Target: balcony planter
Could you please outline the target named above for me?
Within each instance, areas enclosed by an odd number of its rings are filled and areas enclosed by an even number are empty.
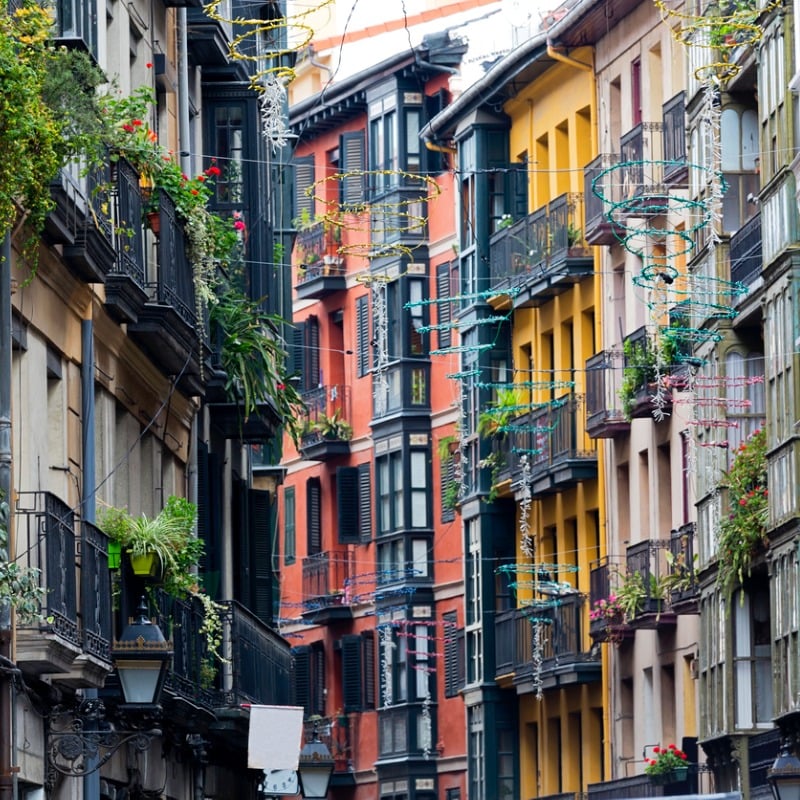
[[[664,785],[683,782],[687,780],[689,767],[687,765],[675,768],[669,771],[649,775],[650,782],[655,785]]]
[[[134,575],[144,577],[155,578],[158,574],[160,570],[160,560],[158,556],[155,552],[151,551],[140,555],[130,555],[130,562]]]

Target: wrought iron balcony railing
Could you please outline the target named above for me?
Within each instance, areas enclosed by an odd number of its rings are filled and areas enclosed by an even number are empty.
[[[752,283],[760,275],[763,265],[761,216],[759,212],[742,225],[730,238],[729,250],[731,281],[748,285]]]
[[[335,607],[349,607],[353,600],[349,580],[353,574],[351,556],[347,553],[324,552],[303,558],[302,572],[304,607],[307,612],[316,612]]]

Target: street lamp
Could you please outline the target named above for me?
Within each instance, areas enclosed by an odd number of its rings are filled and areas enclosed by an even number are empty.
[[[315,723],[313,740],[305,744],[300,753],[298,771],[302,788],[302,793],[304,800],[324,800],[327,796],[328,789],[332,773],[334,769],[334,760],[329,749],[319,738],[316,724]]]
[[[160,628],[147,617],[147,605],[144,597],[142,597],[134,618],[123,631],[120,639],[115,641],[111,652],[122,689],[125,710],[150,710],[157,708],[172,653],[171,643],[167,642]]]
[[[55,709],[47,719],[48,763],[51,768],[67,776],[80,777],[99,770],[123,745],[128,744],[137,752],[145,752],[161,731],[155,727],[161,712],[159,701],[172,653],[171,643],[166,640],[158,625],[148,619],[146,600],[142,598],[135,616],[123,631],[119,639],[114,641],[111,653],[120,683],[123,702],[115,705],[111,716],[102,700],[93,698],[80,700],[72,705]]]
[[[767,772],[767,779],[771,787],[776,800],[800,800],[800,760],[793,752],[792,743],[790,737],[785,737],[782,742],[780,751],[773,765]]]

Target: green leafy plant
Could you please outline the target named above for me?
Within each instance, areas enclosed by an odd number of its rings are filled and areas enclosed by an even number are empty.
[[[735,587],[743,582],[745,575],[749,573],[754,552],[766,542],[766,528],[768,517],[768,489],[767,485],[766,430],[761,428],[739,446],[725,480],[728,490],[729,513],[727,518],[721,522],[718,533],[717,549],[719,561],[718,584],[726,597]]]
[[[625,363],[622,381],[618,394],[622,402],[622,410],[627,420],[631,419],[637,395],[658,379],[660,373],[670,368],[674,361],[677,345],[675,337],[662,334],[658,340],[650,336],[634,341],[626,339],[623,344],[623,351]]]
[[[334,440],[348,441],[352,438],[353,432],[352,426],[345,420],[341,418],[341,412],[338,408],[332,415],[321,414],[311,426],[311,430],[320,434],[323,439]]]
[[[272,402],[294,442],[298,441],[301,430],[301,417],[305,407],[301,397],[289,379],[286,369],[286,352],[278,334],[279,326],[284,322],[278,316],[264,312],[256,303],[235,288],[228,288],[217,296],[211,306],[210,315],[212,326],[217,326],[222,335],[220,359],[222,367],[226,374],[226,391],[233,402],[242,401],[245,418],[256,411],[260,403]]]
[[[164,590],[174,596],[180,597],[193,592],[197,585],[197,578],[193,571],[203,553],[204,545],[193,533],[196,520],[196,506],[182,498],[171,496],[161,511],[153,518],[143,514],[134,516],[125,509],[109,507],[100,510],[97,525],[131,557],[138,557],[154,552],[160,563],[163,574],[162,579]]]
[[[653,748],[655,758],[646,759],[645,774],[653,776],[674,772],[675,770],[687,767],[687,755],[673,744],[671,744],[664,748],[657,746]]]
[[[647,595],[643,575],[638,571],[629,571],[620,576],[621,581],[617,591],[617,602],[623,613],[626,622],[633,619],[643,611]]]
[[[507,429],[511,422],[525,410],[521,391],[513,388],[507,389],[498,389],[497,398],[486,406],[479,415],[477,429],[479,434],[484,437],[503,436],[507,433]]]
[[[68,122],[45,103],[44,94],[52,52],[50,41],[52,18],[50,11],[31,0],[24,0],[19,7],[11,11],[7,4],[0,13],[0,234],[4,235],[10,232],[15,224],[26,223],[29,233],[24,240],[24,253],[33,274],[36,267],[39,241],[38,236],[53,205],[50,193],[50,181],[56,176],[68,153],[64,132]]]
[[[15,610],[18,620],[22,624],[32,624],[43,620],[41,605],[47,591],[40,586],[40,569],[24,566],[14,561],[9,561],[8,536],[9,505],[4,500],[0,504],[0,614],[6,604]]]

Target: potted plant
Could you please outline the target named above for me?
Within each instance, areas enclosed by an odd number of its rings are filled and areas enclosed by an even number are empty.
[[[125,509],[110,507],[101,510],[98,516],[98,525],[113,542],[117,542],[128,555],[135,573],[152,577],[160,573],[165,591],[175,596],[184,594],[197,584],[197,578],[192,572],[203,552],[203,542],[193,535],[196,518],[196,506],[183,498],[171,496],[161,511],[154,518],[143,514],[134,516]]]
[[[719,528],[717,549],[719,561],[718,578],[719,584],[725,597],[744,580],[745,573],[749,571],[754,553],[766,542],[766,527],[768,515],[767,460],[766,455],[767,447],[766,430],[761,428],[738,447],[725,480],[728,491],[729,512],[727,518],[722,521]]]
[[[659,746],[653,747],[654,758],[646,758],[645,774],[649,776],[651,782],[658,784],[665,784],[685,781],[688,775],[688,765],[687,755],[672,743],[665,748]]]
[[[349,441],[352,437],[353,433],[352,426],[340,417],[341,412],[338,408],[332,415],[321,414],[312,427],[314,431],[318,432],[323,439],[332,440]]]
[[[520,390],[512,388],[499,389],[496,399],[488,404],[479,415],[477,429],[479,434],[484,437],[503,436],[508,432],[508,427],[515,418],[520,415],[525,408],[523,404]]]

